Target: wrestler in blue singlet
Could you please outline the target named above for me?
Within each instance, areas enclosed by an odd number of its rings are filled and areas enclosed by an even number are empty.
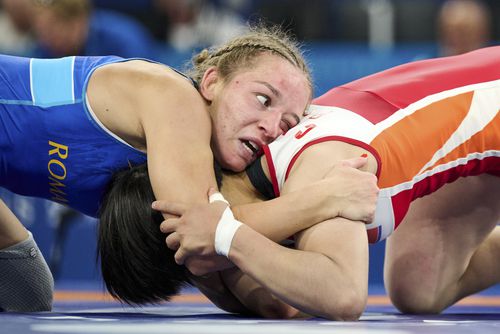
[[[66,205],[91,216],[96,216],[102,195],[113,173],[128,166],[146,162],[146,154],[137,150],[109,132],[102,126],[86,103],[86,90],[89,79],[94,70],[105,64],[127,60],[115,56],[98,57],[69,57],[58,59],[35,59],[6,56],[0,56],[0,185],[17,194],[46,198]]]

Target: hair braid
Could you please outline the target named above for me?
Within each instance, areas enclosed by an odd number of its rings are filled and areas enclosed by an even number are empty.
[[[192,58],[192,68],[187,72],[195,81],[200,82],[206,70],[213,66],[217,67],[223,78],[227,79],[238,70],[252,66],[256,58],[264,52],[268,52],[279,56],[285,59],[304,73],[309,82],[309,85],[312,91],[312,83],[310,71],[297,42],[284,32],[278,27],[267,28],[261,26],[250,28],[249,32],[233,39],[221,46],[204,49]]]

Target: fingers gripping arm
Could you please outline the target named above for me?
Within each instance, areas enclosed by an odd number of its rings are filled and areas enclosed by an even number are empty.
[[[230,260],[244,273],[252,278],[281,300],[304,312],[333,319],[344,320],[357,319],[365,307],[367,294],[368,264],[368,243],[364,224],[336,217],[313,226],[298,235],[296,249],[288,249],[272,242],[249,227],[244,225],[239,228],[234,237],[229,255]],[[311,157],[290,174],[284,192],[303,189],[304,185],[315,181],[314,177],[325,174],[325,170],[313,170],[318,167],[324,168],[325,165],[318,165],[317,160]],[[320,160],[327,163],[327,159],[338,159],[329,148],[325,151],[318,146],[319,151],[310,151],[312,155],[319,153]]]
[[[377,180],[372,171],[375,167],[372,161],[368,162],[367,158],[358,157],[352,159],[340,160],[330,164],[326,161],[322,167],[311,173],[307,180],[301,183],[300,187],[294,187],[293,191],[284,192],[280,197],[266,202],[232,206],[235,217],[244,222],[260,233],[275,241],[280,241],[319,222],[339,216],[353,220],[357,220],[370,223],[374,215],[378,193]],[[370,172],[359,170],[359,168],[369,168]],[[307,149],[303,154],[309,154]]]
[[[301,233],[297,239],[297,249],[289,249],[275,243],[240,222],[237,228],[229,235],[229,245],[228,257],[245,275],[228,280],[228,285],[241,302],[256,313],[266,317],[289,317],[299,315],[294,308],[309,314],[339,320],[352,320],[358,318],[366,305],[368,263],[367,240],[364,224],[337,218],[316,225]],[[197,254],[186,249],[182,252],[188,257]],[[187,234],[186,239],[191,238]]]

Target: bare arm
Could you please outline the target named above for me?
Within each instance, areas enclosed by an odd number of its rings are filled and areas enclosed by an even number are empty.
[[[230,260],[244,273],[251,277],[280,299],[298,309],[309,314],[337,320],[355,320],[360,316],[366,305],[368,272],[368,246],[364,225],[339,218],[312,226],[299,237],[297,250],[289,249],[274,243],[246,226],[242,226],[235,235],[229,256]]]
[[[365,307],[367,294],[368,264],[368,243],[364,224],[339,218],[317,224],[298,235],[297,249],[288,249],[273,242],[246,225],[241,226],[234,235],[229,254],[229,259],[245,274],[252,278],[273,295],[288,304],[306,313],[333,319],[344,320],[357,319]],[[323,175],[320,169],[329,165],[324,160],[344,158],[343,153],[352,154],[350,150],[325,143],[311,147],[304,152],[301,163],[292,172],[283,193],[293,191],[314,180],[315,175]],[[180,262],[197,252],[182,247],[190,243],[190,238],[196,233],[183,233],[189,224],[175,224],[174,229],[180,237],[180,247],[176,257]],[[230,287],[245,305],[260,306],[245,298],[251,298],[246,287],[239,291],[237,285]],[[315,155],[324,156],[322,160],[325,164],[318,164]],[[334,147],[341,153],[336,155],[329,151]],[[258,313],[266,313],[261,309],[253,309]],[[213,241],[213,234],[207,238]],[[198,235],[205,234],[201,231]]]
[[[204,202],[207,187],[216,187],[213,166],[213,158],[210,146],[211,128],[211,121],[204,101],[194,86],[185,78],[163,65],[134,60],[105,66],[96,70],[89,81],[88,96],[92,107],[101,122],[114,133],[136,148],[148,152],[148,168],[154,193],[158,199],[191,203]]]
[[[368,271],[368,243],[364,225],[341,218],[335,218],[318,224],[298,234],[296,240],[296,250],[287,249],[271,242],[244,225],[236,232],[228,258],[244,273],[254,279],[270,293],[301,311],[311,314],[339,320],[352,320],[358,318],[366,306]],[[285,193],[303,188],[304,185],[314,181],[315,175],[321,175],[329,159],[345,158],[344,154],[350,155],[357,150],[340,143],[329,143],[308,149],[291,174],[283,191]],[[242,302],[255,307],[254,311],[260,313],[265,312],[265,308],[254,301],[249,291],[256,289],[249,284],[245,285],[232,283],[229,286]],[[318,158],[324,164],[317,164]],[[336,156],[332,152],[338,152]],[[277,301],[275,305],[280,305]]]
[[[210,148],[211,122],[203,99],[189,81],[164,66],[141,61],[131,61],[122,63],[108,65],[97,70],[92,76],[88,92],[92,106],[102,122],[114,132],[136,147],[148,151],[148,167],[152,184],[156,197],[161,200],[179,202],[188,205],[205,202],[206,190],[210,187],[216,187],[213,166],[213,156]],[[353,219],[369,221],[373,213],[376,182],[365,182],[366,175],[358,171],[356,175],[347,176],[345,166],[331,186],[327,183],[310,186],[312,190],[307,193],[299,192],[293,193],[268,203],[242,205],[233,208],[237,218],[245,222],[273,240],[280,240],[317,222],[340,215]],[[357,201],[358,210],[349,212],[344,209],[353,199],[362,199]],[[352,187],[352,183],[341,183],[342,180],[357,180],[357,187]],[[346,196],[345,188],[358,189]],[[335,172],[343,168],[334,168]],[[367,200],[366,194],[372,198]]]
[[[209,116],[205,109],[204,102],[198,92],[186,81],[172,85],[166,80],[153,80],[150,89],[146,91],[141,103],[142,121],[147,142],[148,162],[149,173],[156,198],[168,200],[175,200],[187,203],[198,203],[204,201],[206,187],[216,187],[213,166],[213,155],[210,147],[211,125]],[[166,112],[166,108],[171,108],[170,112]]]
[[[275,243],[244,225],[236,233],[229,255],[230,260],[238,267],[221,272],[224,283],[211,281],[202,291],[217,305],[227,310],[226,302],[233,302],[235,296],[247,310],[267,318],[293,318],[313,315],[338,320],[354,320],[359,317],[366,304],[368,269],[368,255],[366,231],[363,224],[349,221],[342,218],[338,218],[314,226],[299,234],[296,243],[297,249],[289,249]],[[221,293],[221,285],[229,289]],[[188,257],[186,264],[190,267],[188,261],[196,257]]]
[[[374,174],[376,167],[375,158],[371,157],[365,167],[371,172],[363,172],[339,163],[353,157],[359,157],[364,151],[348,144],[336,142],[327,142],[320,145],[315,145],[304,152],[296,164],[282,192],[283,196],[270,201],[257,203],[244,203],[255,201],[255,190],[244,176],[236,175],[228,175],[231,182],[230,187],[223,187],[223,192],[231,202],[241,204],[232,208],[236,217],[258,232],[274,241],[280,241],[319,222],[341,215],[355,216],[360,205],[369,208],[366,212],[374,213],[378,191]],[[177,215],[185,213],[180,219],[192,222],[191,224],[183,224],[181,233],[201,236],[197,239],[188,239],[194,244],[184,246],[206,256],[214,254],[213,239],[202,237],[212,235],[214,227],[219,220],[225,206],[207,203],[198,205],[186,214],[187,206],[161,201],[155,206],[159,210]],[[180,235],[175,233],[166,239],[170,248],[177,249]],[[221,268],[198,268],[190,267],[190,271],[201,274]],[[160,227],[165,234],[172,231],[164,222]]]
[[[222,191],[226,199],[233,204],[231,208],[236,218],[270,239],[278,242],[321,221],[340,216],[355,220],[371,221],[375,210],[378,188],[376,184],[376,178],[372,173],[358,170],[359,167],[370,168],[372,163],[367,163],[367,159],[359,157],[331,164],[324,163],[325,169],[319,174],[314,174],[315,179],[308,180],[305,185],[292,190],[285,191],[280,197],[267,201],[255,201],[261,195],[253,188],[245,174],[229,174],[224,177]],[[206,221],[213,216],[213,222],[217,222],[221,212],[215,211],[205,203],[197,207],[198,212],[197,217],[191,212],[191,218]],[[155,208],[164,212],[172,212],[172,205],[166,201],[157,201]]]
[[[145,137],[145,148],[148,154],[148,168],[151,181],[156,198],[167,201],[173,201],[188,204],[205,203],[206,191],[210,186],[216,188],[213,166],[213,156],[210,145],[211,131],[211,121],[206,108],[205,102],[190,82],[176,73],[161,65],[144,62],[128,62],[121,64],[118,73],[125,72],[125,76],[120,84],[106,82],[100,90],[111,90],[103,100],[111,100],[117,95],[126,102],[118,106],[124,108],[127,123],[135,124],[123,130],[123,123],[116,127],[117,132],[129,133],[127,140],[134,141],[135,137]],[[332,164],[323,172],[322,177],[335,176],[325,182],[308,186],[310,191],[291,193],[269,203],[248,204],[234,207],[234,211],[237,217],[273,240],[280,240],[315,223],[340,215],[353,219],[370,221],[374,211],[377,187],[375,180],[367,178],[367,174],[351,168],[347,165],[333,166],[333,174],[329,174],[332,170]],[[357,210],[345,210],[355,201]],[[97,104],[98,109],[113,109],[106,105]],[[108,80],[116,77],[116,72],[104,78]],[[354,167],[360,167],[363,163],[355,162]],[[138,117],[136,125],[134,117]]]
[[[304,313],[303,313],[282,301],[268,290],[248,275],[243,273],[240,269],[236,268],[221,271],[221,277],[232,294],[242,302],[247,308],[260,316],[267,318],[280,319],[303,318],[311,317]]]
[[[191,281],[214,305],[228,312],[243,314],[250,314],[253,312],[239,301],[226,286],[223,280],[220,272],[215,272],[207,275],[196,277],[198,276],[191,276]]]
[[[377,180],[373,173],[362,171],[372,167],[371,163],[367,163],[368,159],[357,157],[352,159],[344,160],[329,164],[328,160],[323,162],[323,170],[313,173],[299,186],[295,186],[292,191],[289,185],[279,198],[263,202],[256,202],[232,206],[232,210],[236,218],[270,239],[274,241],[280,241],[319,222],[340,216],[353,220],[358,220],[370,223],[375,210],[378,191]],[[242,203],[238,198],[233,198],[232,193],[238,185],[231,184],[229,189],[222,188],[222,192],[231,203]]]

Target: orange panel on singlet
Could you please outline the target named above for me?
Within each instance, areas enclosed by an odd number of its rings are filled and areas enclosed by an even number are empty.
[[[500,131],[500,114],[497,114],[482,130],[474,135],[468,140],[450,152],[444,157],[439,160],[432,166],[431,166],[425,170],[430,170],[438,166],[458,159],[466,156],[470,153],[479,152],[483,152],[491,150],[500,150],[498,138]]]
[[[474,92],[467,92],[435,102],[423,108],[404,118],[383,131],[372,141],[371,145],[377,150],[381,157],[383,167],[379,179],[379,188],[387,188],[411,180],[431,159],[435,152],[441,148],[444,142],[454,133],[469,111]],[[416,147],[413,151],[408,151],[407,147]],[[437,135],[444,138],[440,140],[434,137]],[[397,145],[398,141],[402,144]]]

